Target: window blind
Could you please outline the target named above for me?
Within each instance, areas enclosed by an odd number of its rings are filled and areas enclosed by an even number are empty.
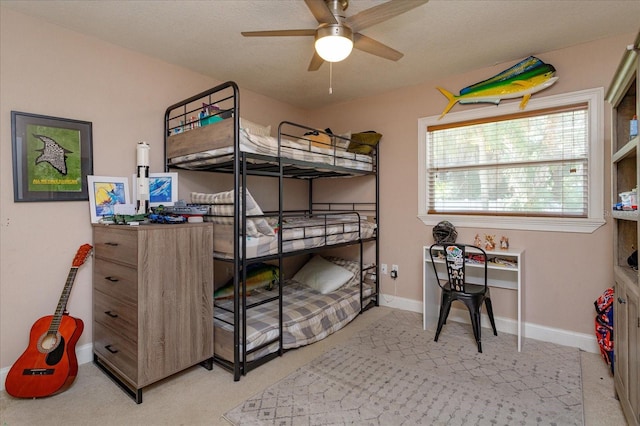
[[[494,117],[489,119],[429,126],[427,130],[427,169],[428,213],[488,215],[573,217],[588,217],[588,159],[589,141],[588,104],[580,104]]]

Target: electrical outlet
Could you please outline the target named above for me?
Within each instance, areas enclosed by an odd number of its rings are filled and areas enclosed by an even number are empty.
[[[383,264],[385,263],[381,264],[381,273],[386,275],[387,273],[387,264]]]
[[[398,265],[394,265],[396,264],[392,265],[390,274],[391,278],[395,280],[396,279],[398,278]]]

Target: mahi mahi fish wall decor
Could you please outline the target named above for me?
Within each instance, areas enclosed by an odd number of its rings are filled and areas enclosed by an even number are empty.
[[[553,85],[559,79],[555,75],[555,68],[551,65],[546,63],[535,57],[531,56],[490,78],[461,89],[459,95],[455,95],[440,86],[436,88],[450,101],[439,118],[444,117],[456,103],[464,104],[481,103],[488,103],[499,104],[502,99],[510,99],[522,97],[519,109],[524,109],[532,95]]]

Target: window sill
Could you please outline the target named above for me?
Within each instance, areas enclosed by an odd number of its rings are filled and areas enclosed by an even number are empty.
[[[433,226],[441,221],[446,220],[450,222],[457,227],[482,228],[536,231],[561,232],[588,233],[592,233],[600,227],[605,224],[604,218],[570,219],[551,218],[487,216],[466,216],[434,214],[430,215],[425,214],[421,214],[417,217],[426,225]]]

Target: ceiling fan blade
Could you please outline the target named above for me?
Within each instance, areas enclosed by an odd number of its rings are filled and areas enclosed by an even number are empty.
[[[354,48],[390,60],[397,61],[402,58],[404,54],[373,39],[358,33],[354,34]]]
[[[309,71],[317,71],[321,66],[324,62],[324,61],[314,50],[314,54],[309,65],[308,70]]]
[[[387,2],[362,11],[350,17],[346,18],[346,22],[350,27],[354,33],[399,15],[424,4],[430,0],[391,0]]]
[[[313,15],[320,24],[324,23],[337,24],[338,22],[329,8],[325,0],[304,0],[307,6]]]
[[[246,37],[258,37],[281,36],[315,36],[317,30],[313,29],[301,29],[297,30],[279,30],[257,31],[253,31],[241,32],[242,35]]]

